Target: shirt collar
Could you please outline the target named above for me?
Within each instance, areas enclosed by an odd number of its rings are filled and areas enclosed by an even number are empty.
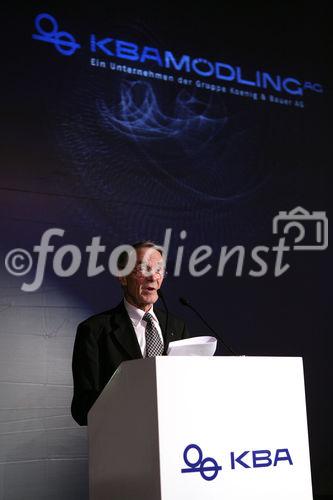
[[[142,321],[144,314],[145,316],[145,311],[136,307],[131,304],[124,298],[124,305],[130,318],[132,322],[135,327]],[[152,317],[154,321],[158,322],[157,318],[153,310],[153,304],[147,313],[148,312]]]

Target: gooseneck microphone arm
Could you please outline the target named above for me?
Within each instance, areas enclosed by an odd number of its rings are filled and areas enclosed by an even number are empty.
[[[167,355],[168,344],[167,339],[168,326],[169,314],[169,310],[166,303],[164,296],[164,295],[161,290],[162,289],[158,289],[157,292],[158,296],[162,301],[166,314],[165,330],[164,332],[162,331],[163,338],[164,342],[164,346],[163,355]]]
[[[229,346],[225,343],[223,339],[207,322],[200,313],[200,312],[193,307],[186,298],[180,296],[179,300],[182,305],[187,307],[191,309],[200,319],[205,325],[214,335],[214,336],[218,337],[221,342],[228,350],[231,354],[236,355],[237,355],[235,351]]]

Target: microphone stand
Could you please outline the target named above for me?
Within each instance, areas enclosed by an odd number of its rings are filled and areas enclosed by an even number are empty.
[[[220,339],[221,343],[226,347],[231,354],[236,355],[237,355],[235,351],[229,346],[225,343],[222,337],[212,328],[198,311],[190,304],[188,300],[180,296],[179,300],[182,305],[187,307],[191,309],[200,319],[211,332]]]

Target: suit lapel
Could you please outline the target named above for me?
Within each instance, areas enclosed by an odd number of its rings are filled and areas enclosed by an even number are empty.
[[[159,322],[162,332],[163,338],[164,336],[164,344],[165,342],[164,349],[164,353],[166,353],[168,348],[169,342],[174,340],[173,335],[174,335],[172,331],[170,329],[170,323],[168,323],[166,332],[166,314],[162,311],[160,309],[154,308],[154,311]]]
[[[142,354],[137,338],[136,334],[131,321],[122,302],[115,310],[113,315],[111,319],[112,324],[111,327],[112,334],[116,337],[117,341],[127,353],[131,358],[135,359],[142,358]]]

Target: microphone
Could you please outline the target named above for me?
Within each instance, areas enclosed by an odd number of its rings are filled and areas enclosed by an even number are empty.
[[[161,290],[162,289],[158,289],[157,292],[158,296],[161,300],[163,304],[166,314],[165,330],[164,332],[162,331],[163,338],[164,342],[164,346],[163,355],[167,355],[168,344],[167,339],[168,324],[169,316],[169,310],[166,303],[164,296],[164,295]]]
[[[179,297],[179,300],[182,305],[187,307],[191,309],[200,319],[205,325],[215,336],[219,338],[221,342],[228,350],[231,354],[236,355],[237,355],[233,349],[225,343],[223,339],[207,322],[199,312],[199,311],[194,308],[187,299],[183,297]]]

